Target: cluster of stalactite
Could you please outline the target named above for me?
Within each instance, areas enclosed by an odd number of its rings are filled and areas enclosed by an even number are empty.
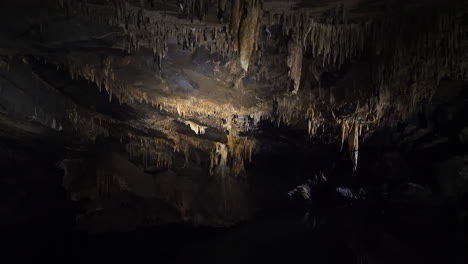
[[[286,11],[282,13],[275,13],[269,11],[266,26],[281,25],[283,35],[289,38],[287,64],[289,68],[289,76],[293,81],[293,87],[292,92],[296,94],[299,89],[302,73],[302,56],[309,52],[316,61],[316,64],[322,67],[332,66],[336,68],[340,67],[349,59],[359,57],[364,51],[366,38],[368,38],[371,27],[371,21],[359,23],[344,23],[342,19],[336,19],[334,15],[331,17],[335,19],[324,19],[316,18],[310,10],[305,9],[297,11]]]
[[[213,144],[222,144],[219,143],[200,138],[188,136],[175,132],[171,129],[166,128],[160,131],[164,134],[163,138],[148,136],[136,135],[130,132],[126,133],[121,140],[125,145],[125,149],[130,156],[137,159],[143,164],[148,167],[153,166],[163,168],[169,168],[173,167],[174,153],[181,153],[184,157],[186,163],[188,164],[191,150],[199,149],[206,153],[210,153]],[[201,158],[197,157],[198,161]]]
[[[231,158],[230,171],[232,176],[240,176],[245,175],[245,162],[252,162],[252,156],[255,146],[255,141],[250,139],[246,137],[241,137],[234,135],[229,134],[227,138],[227,142],[226,144],[229,150],[230,158]]]
[[[338,67],[351,58],[359,57],[366,50],[371,50],[377,61],[382,57],[384,62],[376,65],[377,72],[374,78],[382,86],[395,83],[397,77],[402,75],[400,70],[423,62],[414,60],[414,58],[426,58],[424,64],[431,64],[424,67],[412,68],[408,70],[408,74],[430,76],[433,72],[422,72],[429,68],[437,69],[443,77],[444,69],[460,74],[465,70],[460,70],[460,65],[466,65],[464,57],[453,51],[462,46],[467,27],[462,25],[463,20],[454,16],[440,17],[436,30],[421,28],[425,36],[416,32],[414,24],[409,27],[417,37],[408,42],[403,39],[407,24],[385,18],[361,22],[345,23],[345,20],[340,18],[343,9],[335,8],[332,15],[324,18],[316,18],[309,10],[289,11],[279,14],[272,14],[267,20],[268,25],[281,24],[284,34],[290,37],[288,64],[290,68],[290,77],[293,81],[293,92],[297,92],[300,84],[302,63],[300,54],[310,52],[323,66],[334,65]],[[151,48],[157,57],[164,57],[167,51],[167,39],[176,38],[180,44],[187,48],[192,48],[202,44],[207,44],[211,51],[226,54],[238,51],[240,55],[240,63],[244,69],[248,69],[251,58],[258,45],[258,37],[263,14],[261,0],[239,0],[231,1],[231,18],[230,33],[224,25],[188,23],[172,18],[163,17],[160,13],[147,11],[140,7],[130,6],[126,0],[114,1],[115,11],[107,21],[124,25],[128,39],[125,48],[132,50],[137,49],[142,45]],[[103,6],[87,4],[87,14],[97,9],[95,17],[103,18]],[[190,1],[184,4],[199,10],[210,1]]]
[[[82,140],[87,140],[94,141],[99,135],[105,136],[109,136],[110,134],[109,130],[104,126],[102,125],[103,119],[98,116],[91,117],[90,115],[86,115],[75,107],[71,107],[71,108],[67,110],[67,117],[71,124],[73,129],[78,133]],[[105,118],[104,122],[108,122],[109,120]]]
[[[122,32],[118,33],[124,36],[122,44],[122,49],[132,52],[144,47],[153,51],[155,57],[160,59],[166,56],[168,49],[168,42],[172,40],[177,40],[177,43],[186,49],[192,50],[197,47],[204,45],[213,53],[219,53],[225,56],[233,56],[232,41],[226,25],[194,22],[167,16],[162,12],[145,10],[144,5],[136,6],[132,5],[126,0],[114,0],[113,4],[101,5],[84,2],[79,4],[74,2],[74,5],[80,5],[73,9],[77,13],[100,23],[122,27]],[[197,16],[206,13],[206,8],[211,4],[210,0],[187,0],[180,3],[188,12],[197,14]]]
[[[289,77],[293,83],[292,95],[280,96],[274,99],[279,110],[276,117],[274,112],[270,117],[278,123],[291,124],[305,118],[309,135],[316,135],[325,122],[325,116],[332,122],[338,122],[342,133],[342,146],[346,140],[355,169],[357,165],[359,138],[362,125],[377,124],[385,118],[402,119],[405,114],[414,110],[419,102],[431,98],[441,78],[449,76],[466,78],[468,71],[468,25],[464,22],[467,15],[439,15],[429,18],[382,17],[348,23],[342,17],[342,9],[334,9],[331,16],[319,18],[305,9],[272,14],[263,22],[263,3],[259,0],[231,0],[230,30],[224,25],[201,24],[196,22],[190,23],[174,18],[163,18],[161,14],[130,6],[124,1],[115,1],[115,14],[107,14],[107,23],[123,25],[127,43],[124,47],[128,50],[136,50],[142,46],[152,48],[155,56],[162,57],[166,56],[168,39],[175,39],[183,47],[191,50],[205,44],[211,51],[230,56],[235,53],[239,53],[241,67],[247,71],[259,43],[259,33],[261,26],[281,25],[283,34],[288,40],[288,55],[285,63],[289,68]],[[339,69],[346,63],[353,63],[364,56],[370,65],[369,80],[374,88],[357,98],[357,103],[368,107],[355,110],[353,117],[329,116],[340,105],[326,106],[314,97],[294,96],[299,93],[303,70],[303,56],[311,56],[315,67],[309,67],[320,85],[322,71],[328,68]],[[131,89],[116,80],[111,68],[105,61],[101,70],[88,65],[74,65],[71,61],[68,66],[73,77],[80,76],[106,89],[111,97],[114,93],[122,102],[145,102],[157,106],[161,110],[170,111],[184,117],[198,117],[213,114],[222,119],[228,120],[233,114],[239,114],[238,109],[226,105],[220,106],[193,97],[189,102],[176,98],[151,98],[136,89]],[[244,138],[234,137],[230,144],[217,143],[212,155],[211,172],[222,166],[242,167],[247,153],[236,149],[236,140],[240,141]],[[103,20],[103,7],[87,6],[87,15]],[[208,2],[186,1],[192,13],[205,12],[202,5]],[[246,116],[262,112],[258,109],[247,109],[242,114]],[[204,129],[187,123],[196,134],[203,134]],[[250,149],[250,143],[240,142],[238,148]],[[214,126],[221,126],[219,121]]]
[[[228,172],[228,167],[227,163],[228,155],[228,150],[226,145],[222,143],[215,143],[214,150],[211,152],[210,157],[210,174],[213,175],[218,175],[222,177],[225,177]]]
[[[412,21],[413,27],[409,31],[400,25],[393,25],[389,22],[383,21],[375,27],[374,32],[376,45],[375,54],[381,61],[375,68],[375,86],[378,87],[380,93],[391,93],[393,102],[392,110],[398,118],[414,109],[419,102],[430,99],[435,92],[439,82],[443,77],[464,78],[468,75],[468,48],[466,44],[468,40],[468,25],[462,22],[466,19],[466,14],[462,17],[453,15],[439,16],[434,20]],[[392,39],[387,39],[382,35],[383,29],[392,33],[397,32]]]
[[[314,18],[307,10],[303,10],[270,15],[269,24],[282,24],[283,34],[289,38],[289,45],[287,63],[290,69],[289,75],[293,82],[293,94],[298,91],[301,78],[301,59],[297,57],[299,53],[311,54],[317,64],[322,68],[330,67],[339,68],[347,61],[353,58],[357,59],[363,56],[370,57],[374,70],[371,74],[375,87],[381,90],[388,90],[397,91],[401,102],[395,112],[407,112],[412,110],[419,101],[430,98],[440,79],[447,76],[456,77],[466,77],[467,67],[467,53],[466,42],[467,38],[466,14],[460,16],[455,14],[439,15],[432,19],[424,18],[420,19],[402,18],[376,18],[358,23],[341,23],[340,19],[328,20]],[[321,73],[317,71],[318,79]]]
[[[207,13],[209,8],[213,5],[215,1],[213,0],[179,0],[179,8],[183,10],[180,11],[184,12],[192,18],[195,17],[199,19],[199,20],[203,20]]]
[[[110,103],[115,95],[120,102],[126,102],[130,103],[137,102],[155,103],[150,101],[147,94],[137,89],[130,89],[123,83],[115,77],[115,74],[112,68],[112,58],[108,57],[102,61],[93,61],[93,63],[80,62],[74,58],[70,58],[66,63],[55,62],[58,68],[65,67],[69,72],[71,78],[75,80],[82,78],[96,84],[97,88],[101,92],[103,88],[107,91],[109,100]]]
[[[189,126],[191,130],[195,132],[197,135],[201,135],[205,134],[205,130],[208,128],[205,126],[203,126],[191,121],[184,121],[185,125]]]
[[[75,79],[80,77],[94,83],[99,87],[103,85],[110,95],[116,95],[120,102],[132,104],[131,103],[139,102],[150,103],[160,111],[165,111],[174,113],[183,118],[192,118],[198,120],[203,120],[210,121],[212,126],[222,128],[223,119],[228,119],[235,114],[242,114],[240,117],[246,120],[250,119],[246,116],[253,116],[254,123],[250,122],[239,122],[237,125],[240,130],[244,131],[252,128],[255,124],[259,122],[262,116],[265,117],[268,110],[260,111],[257,106],[252,109],[236,109],[229,105],[222,105],[211,103],[205,100],[194,98],[184,99],[173,96],[169,97],[161,96],[154,98],[149,98],[146,94],[139,92],[137,88],[131,87],[127,87],[124,82],[118,79],[112,69],[111,63],[112,59],[104,59],[106,67],[95,67],[88,63],[79,63],[76,59],[68,64],[70,75]],[[183,122],[187,125],[198,135],[203,135],[207,127],[188,120]],[[170,131],[170,128],[163,128],[158,122],[158,126],[153,128],[165,132]],[[179,139],[174,139],[175,144],[174,148],[179,148]],[[241,158],[236,158],[236,163],[242,163]],[[197,148],[198,143],[188,144]],[[93,127],[95,123],[91,124],[82,127]],[[132,153],[138,154],[133,148]],[[208,116],[215,116],[215,119]],[[169,138],[171,133],[167,133]],[[238,152],[234,150],[233,154]],[[114,83],[117,87],[113,87]],[[235,157],[239,157],[236,153]],[[97,65],[103,65],[98,63]]]
[[[179,146],[169,139],[137,135],[125,129],[120,129],[116,130],[115,127],[119,127],[123,125],[121,122],[97,113],[91,113],[74,105],[67,110],[67,118],[70,122],[71,126],[80,138],[85,141],[95,141],[98,136],[110,137],[111,136],[117,138],[125,148],[128,154],[133,158],[137,159],[143,164],[147,166],[168,167],[172,166],[172,157],[171,153],[175,151],[179,151]]]
[[[120,193],[123,191],[131,191],[131,189],[126,181],[121,177],[119,177],[119,175],[107,173],[104,173],[100,172],[102,173],[97,173],[96,178],[96,187],[97,195],[102,196],[108,196],[114,193]]]
[[[72,123],[74,129],[83,140],[94,141],[99,136],[109,137],[110,136],[119,138],[127,153],[133,158],[137,160],[142,164],[146,166],[152,166],[168,168],[172,166],[172,154],[176,149],[172,142],[164,139],[151,137],[139,136],[129,132],[112,130],[112,134],[110,131],[109,122],[113,122],[111,118],[104,121],[98,121],[92,117],[87,117],[80,115],[76,109],[70,111],[68,118]]]
[[[210,174],[223,176],[228,175],[235,177],[246,175],[245,166],[245,162],[251,162],[253,153],[255,148],[255,140],[248,137],[243,137],[239,136],[239,127],[234,125],[237,118],[228,121],[224,126],[227,131],[226,139],[227,139],[226,143],[216,143],[210,155]]]
[[[41,108],[35,107],[33,112],[32,115],[32,119],[46,126],[58,131],[62,131],[63,129],[62,122],[57,119],[53,116],[49,114],[44,112]]]
[[[114,71],[114,64],[119,64],[110,57],[102,59],[97,59],[94,57],[83,54],[83,56],[75,56],[65,60],[63,58],[51,59],[48,63],[55,65],[59,69],[65,68],[69,73],[72,79],[77,79],[82,78],[92,83],[95,83],[99,91],[106,90],[108,94],[110,103],[112,97],[116,97],[120,103],[132,104],[137,103],[144,103],[149,104],[161,112],[168,112],[176,114],[184,119],[205,120],[208,125],[221,128],[223,119],[228,120],[234,115],[244,117],[253,116],[258,117],[263,116],[267,116],[270,110],[267,102],[261,105],[257,105],[247,108],[236,108],[229,104],[219,104],[201,98],[193,97],[188,98],[175,95],[167,96],[160,94],[156,96],[152,96],[137,87],[134,87],[117,77],[117,75]],[[192,125],[188,124],[196,133],[203,134],[207,126],[198,125],[198,128],[194,122]],[[251,124],[245,123],[246,127],[242,130],[250,129]],[[164,81],[159,85],[168,85]]]
[[[276,105],[277,110],[274,110],[273,117],[278,127],[282,124],[287,125],[292,125],[299,120],[302,121],[304,116],[308,118],[306,114],[302,111],[306,109],[304,105],[306,103],[301,97],[289,95],[284,96],[273,99]]]
[[[371,128],[375,128],[383,117],[382,114],[382,104],[378,100],[363,106],[357,106],[348,114],[334,114],[339,111],[339,106],[331,106],[322,102],[311,102],[311,98],[303,98],[290,94],[285,96],[276,98],[275,101],[277,105],[277,113],[271,118],[276,118],[277,125],[284,124],[284,125],[302,127],[305,119],[306,129],[310,137],[325,139],[330,138],[326,136],[340,134],[341,146],[342,150],[346,142],[347,148],[344,150],[348,152],[353,165],[353,170],[357,170],[359,145],[359,137],[364,133],[370,132]],[[389,97],[382,97],[381,100],[385,101]]]
[[[245,162],[251,162],[254,149],[255,145],[255,141],[244,137],[228,136],[228,140],[226,144],[222,143],[216,143],[211,153],[210,158],[210,175],[218,175],[223,177],[227,175],[235,177],[242,176],[246,176],[245,167]]]
[[[347,59],[359,56],[363,52],[366,32],[370,24],[324,24],[316,21],[309,17],[307,21],[303,21],[303,25],[292,23],[291,19],[284,19],[283,27],[286,31],[296,43],[302,43],[304,50],[310,50],[313,56],[319,59],[323,66],[332,64],[339,66],[343,64]]]
[[[142,163],[146,166],[154,166],[159,167],[168,168],[172,167],[172,161],[173,159],[172,154],[172,150],[165,148],[161,148],[161,144],[156,141],[152,138],[143,138],[139,143],[133,141],[125,145],[126,152],[130,154],[133,157],[139,158]]]
[[[323,132],[325,119],[322,116],[322,112],[318,111],[311,104],[308,109],[306,115],[306,117],[308,125],[308,132],[310,136],[314,136],[318,133],[320,128],[322,128],[322,132]]]
[[[396,21],[386,18],[359,24],[345,25],[322,24],[312,20],[306,23],[300,22],[311,18],[307,15],[286,17],[281,18],[283,29],[293,43],[302,41],[304,50],[310,49],[311,54],[324,66],[333,65],[338,67],[351,58],[370,56],[373,70],[370,74],[374,89],[359,99],[362,105],[368,106],[356,109],[354,113],[347,117],[332,115],[341,129],[342,146],[347,141],[347,150],[353,163],[353,170],[357,168],[359,144],[359,137],[363,128],[385,121],[400,120],[405,114],[413,111],[421,101],[430,99],[436,90],[439,81],[444,77],[466,78],[467,74],[468,49],[466,45],[468,38],[468,26],[463,22],[467,15],[459,16],[452,15],[439,15],[436,20],[432,20]],[[284,97],[278,101],[281,122],[288,123],[301,113],[300,100]],[[326,107],[317,107],[313,117],[308,118],[308,129],[310,134],[315,134],[320,124],[321,114],[331,110]],[[300,76],[292,75],[296,52],[289,47],[288,65],[290,69],[290,76],[295,82]],[[293,91],[298,92],[295,86]]]
[[[112,119],[105,116],[87,113],[85,110],[72,107],[68,113],[68,118],[74,129],[83,140],[94,141],[98,136],[113,137],[119,138],[126,151],[131,157],[136,159],[146,166],[152,166],[168,168],[172,166],[173,157],[172,153],[177,152],[182,152],[187,163],[190,153],[190,149],[200,149],[207,152],[211,152],[211,147],[214,143],[215,151],[211,153],[210,166],[210,173],[215,174],[236,176],[245,175],[244,163],[251,161],[252,155],[255,145],[255,141],[244,137],[240,137],[235,133],[230,131],[227,137],[227,143],[214,142],[186,136],[178,133],[173,133],[170,127],[159,127],[160,131],[165,135],[164,138],[136,135],[123,129],[116,130],[114,128],[110,134],[111,127],[116,127],[123,124],[118,121]],[[197,135],[203,134],[206,128],[191,121],[185,121]],[[240,129],[239,127],[233,126],[228,126],[232,131]]]
[[[192,51],[196,48],[203,45],[212,53],[218,53],[224,56],[230,57],[234,54],[231,48],[231,39],[226,27],[222,25],[196,24],[194,25],[177,21],[167,21],[168,19],[156,16],[147,19],[149,26],[141,28],[133,28],[127,32],[123,48],[129,52],[135,51],[143,47],[151,49],[156,57],[163,58],[166,56],[168,49],[168,42],[171,40],[176,40],[177,44],[183,48]]]
[[[125,103],[129,104],[138,103],[144,103],[149,104],[162,111],[166,111],[176,113],[180,116],[185,117],[195,117],[208,115],[211,112],[216,114],[223,118],[226,118],[236,111],[232,107],[224,105],[219,105],[202,100],[193,97],[189,99],[190,103],[187,103],[187,99],[179,98],[175,96],[167,97],[161,95],[157,97],[149,95],[140,89],[133,87],[117,77],[114,71],[113,61],[112,57],[108,57],[102,60],[97,60],[93,59],[87,60],[81,60],[77,57],[70,58],[64,61],[55,60],[51,62],[56,65],[58,69],[65,68],[69,73],[71,78],[75,80],[81,78],[96,84],[97,88],[101,92],[104,88],[108,94],[110,103],[114,95],[120,103]]]

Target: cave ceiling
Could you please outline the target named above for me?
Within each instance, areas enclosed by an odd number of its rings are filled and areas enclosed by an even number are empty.
[[[396,123],[417,107],[420,102],[430,99],[443,78],[466,79],[468,66],[468,21],[466,1],[389,1],[367,0],[334,1],[284,0],[76,0],[2,0],[0,4],[0,132],[3,137],[30,139],[49,137],[71,149],[79,149],[103,138],[112,139],[116,148],[130,156],[134,163],[145,168],[180,170],[187,167],[198,167],[201,173],[233,177],[248,176],[245,167],[259,151],[268,151],[276,145],[286,144],[294,148],[308,147],[291,137],[268,138],[277,129],[287,127],[311,145],[321,141],[334,144],[348,152],[356,170],[359,142],[377,128]]]

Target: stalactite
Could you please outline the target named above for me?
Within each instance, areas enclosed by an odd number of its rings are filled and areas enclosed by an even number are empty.
[[[72,3],[75,1],[69,0],[56,0],[55,3],[55,5],[56,7],[64,9],[66,11],[67,17],[70,17],[72,9]]]
[[[225,126],[228,129],[227,140],[226,144],[220,143],[216,143],[214,149],[211,153],[210,160],[210,174],[213,175],[215,174],[223,176],[230,175],[228,176],[235,177],[246,175],[245,168],[245,162],[251,162],[254,148],[255,148],[255,141],[245,137],[238,136],[235,127],[229,124]]]
[[[290,69],[289,76],[294,82],[293,94],[298,92],[301,76],[305,77],[307,73],[301,73],[303,54],[311,54],[315,66],[310,70],[320,85],[321,73],[324,69],[335,70],[365,55],[373,70],[369,72],[369,79],[374,81],[372,89],[356,96],[360,103],[369,107],[357,110],[351,117],[333,116],[335,120],[344,120],[341,124],[341,146],[347,141],[355,169],[357,163],[358,139],[362,125],[355,124],[373,125],[381,122],[382,118],[398,120],[411,111],[423,100],[430,99],[442,77],[466,77],[468,70],[468,54],[465,43],[468,36],[468,27],[460,16],[440,16],[430,20],[432,24],[412,18],[415,23],[389,17],[347,23],[342,17],[343,9],[335,9],[327,19],[315,18],[309,9],[288,10],[283,13],[269,18],[267,25],[281,25],[284,36],[289,38],[287,65]],[[240,52],[240,64],[246,72],[252,65],[252,55],[258,45],[258,32],[263,14],[261,1],[249,0],[232,0],[230,31],[224,25],[204,23],[190,23],[186,20],[164,17],[157,13],[150,13],[121,0],[115,2],[116,15],[103,12],[104,7],[89,4],[86,15],[113,25],[123,25],[126,44],[124,48],[130,52],[148,46],[159,60],[167,54],[167,42],[175,38],[185,49],[192,50],[204,44],[209,50],[234,58],[234,51]],[[156,106],[159,110],[175,113],[182,117],[196,119],[215,113],[216,118],[228,120],[233,114],[248,116],[263,111],[260,107],[240,110],[229,105],[219,105],[194,98],[153,98],[117,79],[113,70],[112,61],[100,63],[81,62],[71,61],[57,66],[69,69],[72,78],[80,77],[95,83],[100,90],[104,86],[111,100],[113,95],[121,102],[146,102]],[[318,128],[323,127],[323,118],[340,105],[326,105],[315,97],[299,98],[281,97],[277,99],[279,111],[277,122],[292,125],[299,122],[306,123],[310,135],[316,135]],[[240,168],[245,156],[237,145],[247,145],[237,136],[227,143],[227,165]],[[207,1],[196,3],[191,0],[192,13],[197,13]],[[203,133],[204,129],[185,123],[196,133]],[[305,114],[312,100],[314,105],[313,112]],[[263,55],[257,52],[255,58],[259,61]],[[249,129],[251,125],[243,125],[242,129]],[[273,113],[269,118],[276,118]]]
[[[318,129],[322,127],[323,128],[324,119],[322,116],[321,112],[316,110],[313,106],[309,106],[305,117],[306,117],[308,125],[308,132],[309,136],[313,136],[317,135],[318,131]]]
[[[120,143],[127,142],[124,144],[127,152],[131,157],[140,159],[143,164],[160,167],[168,168],[172,166],[172,159],[171,150],[179,148],[177,144],[168,140],[163,138],[147,137],[136,135],[130,132],[118,131],[113,131],[112,135],[120,138]],[[84,141],[94,141],[99,136],[110,136],[109,124],[121,124],[114,120],[101,116],[95,114],[91,115],[84,113],[87,111],[73,107],[68,110],[68,119],[71,123],[72,127]],[[61,122],[56,129],[60,131],[62,128]]]
[[[375,80],[373,92],[365,94],[366,99],[361,102],[370,106],[359,117],[360,122],[365,122],[369,124],[378,124],[384,116],[387,122],[404,118],[405,114],[413,111],[420,101],[431,99],[442,76],[465,77],[467,72],[468,51],[462,40],[468,39],[468,27],[462,23],[462,18],[451,15],[442,15],[429,24],[425,19],[413,21],[409,24],[403,17],[396,20],[392,18],[381,18],[355,23],[343,24],[342,19],[320,20],[315,19],[305,10],[298,11],[288,11],[281,15],[270,17],[271,24],[282,24],[284,35],[297,43],[303,43],[304,50],[308,50],[313,54],[314,62],[319,62],[320,66],[308,68],[319,83],[320,92],[320,72],[318,68],[324,69],[329,68],[334,70],[339,69],[344,62],[353,58],[359,58],[364,52],[372,58],[372,79]],[[300,110],[303,106],[292,101],[279,99],[280,120],[287,124],[294,118],[294,113]],[[313,131],[314,123],[313,119],[308,119],[308,127]],[[291,51],[288,55],[288,67],[292,65]],[[319,111],[325,112],[329,110],[326,107]]]
[[[313,56],[321,61],[322,66],[329,65],[341,66],[347,59],[359,56],[364,51],[364,42],[366,39],[366,33],[370,33],[370,22],[359,24],[345,24],[342,19],[335,18],[331,19],[316,19],[310,10],[304,9],[296,11],[287,11],[270,17],[269,21],[270,25],[281,24],[284,36],[291,36],[292,41],[302,46],[304,50],[310,50]],[[336,11],[339,8],[333,8],[331,13],[336,13],[334,16],[340,12]],[[340,8],[342,17],[344,11]]]
[[[228,170],[227,166],[228,150],[227,146],[225,144],[221,143],[215,143],[215,147],[213,152],[211,153],[210,158],[210,174],[213,175],[219,175],[224,178]]]
[[[233,48],[235,51],[239,51],[240,62],[244,71],[248,71],[250,61],[258,46],[258,41],[261,22],[263,15],[263,0],[233,0],[231,10],[231,34],[233,37]]]
[[[440,15],[437,19],[431,19],[432,22],[428,24],[426,19],[411,21],[411,27],[407,27],[404,19],[399,24],[384,20],[373,24],[372,30],[373,42],[377,44],[375,48],[376,60],[379,62],[375,68],[375,85],[378,89],[380,94],[389,92],[393,98],[393,104],[384,104],[385,108],[380,107],[379,111],[387,115],[392,115],[397,119],[404,118],[405,114],[413,111],[419,102],[430,99],[435,92],[438,84],[442,77],[450,76],[455,78],[466,76],[467,69],[468,51],[462,40],[468,38],[468,27],[455,16]],[[381,33],[384,28],[392,37],[391,39]],[[413,36],[409,40],[404,37],[409,35]]]
[[[279,117],[276,121],[278,127],[282,123],[286,125],[291,125],[296,118],[300,116],[300,112],[306,109],[303,105],[303,101],[296,96],[292,96],[290,93],[284,96],[276,99],[277,104],[278,108],[278,113]]]
[[[101,5],[86,3],[82,4],[81,14],[103,24],[109,24],[113,26],[119,26],[123,28],[123,35],[125,39],[123,43],[123,49],[129,52],[133,52],[142,47],[150,48],[156,57],[160,59],[165,57],[167,53],[167,43],[169,39],[177,39],[178,43],[191,50],[204,44],[213,53],[219,52],[219,53],[229,57],[234,55],[232,48],[232,43],[230,35],[225,25],[205,23],[194,24],[189,21],[167,17],[157,11],[147,11],[140,5],[134,6],[127,0],[113,0],[112,5]],[[197,14],[204,16],[205,10],[213,0],[191,0],[186,4],[193,7]],[[112,8],[115,11],[112,13],[105,11]],[[197,10],[202,10],[199,14]],[[173,27],[176,23],[177,27]]]
[[[225,22],[224,21],[224,17],[227,6],[228,0],[218,0],[218,21],[221,23]]]
[[[358,162],[359,141],[359,137],[361,134],[362,128],[362,124],[353,118],[344,120],[339,120],[338,123],[341,128],[341,150],[343,150],[344,143],[347,142],[347,146],[350,158],[352,162],[353,171],[356,171]]]
[[[353,171],[356,171],[357,167],[358,159],[359,139],[359,129],[360,125],[355,122],[351,125],[348,138],[348,151],[349,151],[353,166]]]
[[[72,127],[78,134],[82,140],[89,141],[94,141],[99,135],[105,136],[109,136],[110,134],[109,130],[104,126],[97,123],[95,118],[89,117],[82,114],[80,112],[75,106],[67,110],[67,118],[71,123]]]
[[[124,21],[127,19],[128,5],[127,0],[112,0],[115,10],[115,19],[118,21],[128,24],[128,22]]]
[[[203,20],[207,13],[209,8],[213,3],[213,1],[211,0],[181,0],[181,4],[183,5],[184,12],[188,13],[191,17],[196,16],[199,20]]]
[[[171,152],[164,148],[161,149],[161,147],[150,139],[142,141],[138,145],[138,142],[133,141],[125,145],[125,148],[128,154],[133,157],[140,158],[142,163],[148,166],[154,166],[164,168],[168,168],[172,167],[172,157]]]
[[[240,0],[231,0],[231,15],[230,26],[230,30],[233,40],[233,50],[235,51],[239,51],[239,31],[242,14],[242,12],[244,1]]]
[[[297,43],[292,40],[291,39],[288,45],[288,55],[287,64],[289,68],[289,76],[293,81],[293,89],[292,93],[296,95],[298,91],[300,86],[302,73],[302,68],[303,52],[302,45]]]
[[[349,126],[348,122],[342,122],[341,125],[341,151],[343,150],[344,142],[347,140],[349,132]]]
[[[245,173],[244,161],[251,162],[252,158],[253,150],[255,146],[255,141],[249,139],[245,137],[238,137],[235,133],[232,129],[227,137],[227,144],[230,156],[230,174],[234,177],[242,175]]]

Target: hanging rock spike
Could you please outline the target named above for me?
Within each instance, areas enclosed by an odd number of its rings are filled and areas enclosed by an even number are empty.
[[[293,81],[293,89],[292,93],[296,95],[299,89],[301,80],[302,72],[303,49],[301,44],[299,44],[292,40],[290,40],[288,46],[288,54],[287,65],[289,68],[289,73],[288,71],[289,76]]]

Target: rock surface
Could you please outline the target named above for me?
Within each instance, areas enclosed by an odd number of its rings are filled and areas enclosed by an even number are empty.
[[[332,164],[334,159],[347,168],[343,173],[371,173],[370,164],[360,165],[361,160],[372,160],[361,146],[374,137],[394,143],[393,149],[379,152],[383,159],[375,163],[375,172],[395,181],[405,179],[416,166],[423,166],[445,196],[462,195],[460,188],[465,169],[464,150],[454,144],[466,144],[466,83],[468,68],[468,28],[466,3],[439,1],[377,1],[235,0],[137,1],[3,0],[0,4],[0,135],[3,145],[1,155],[11,161],[5,168],[30,174],[20,163],[37,159],[33,167],[44,177],[51,171],[65,175],[63,185],[72,199],[83,208],[79,218],[86,227],[90,222],[105,223],[116,215],[128,221],[111,229],[170,223],[189,223],[193,225],[228,226],[244,221],[261,208],[268,208],[278,195],[312,172]],[[429,173],[425,162],[437,163],[437,173]],[[403,132],[397,133],[392,129],[406,122]],[[420,161],[414,153],[425,155],[432,161]],[[425,199],[434,193],[429,191],[417,195]],[[387,129],[393,138],[378,135]]]

